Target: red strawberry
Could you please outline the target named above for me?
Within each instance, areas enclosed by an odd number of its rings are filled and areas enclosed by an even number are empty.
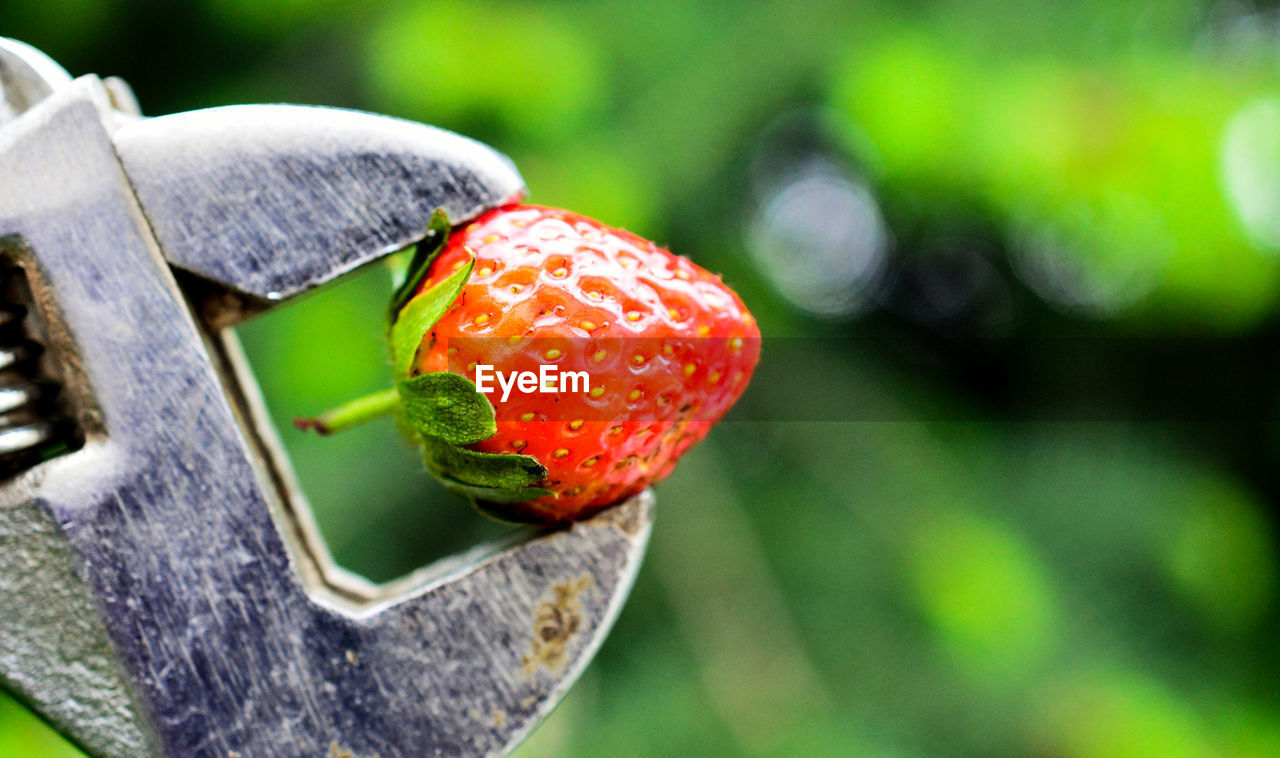
[[[580,518],[632,494],[667,475],[684,452],[699,441],[740,396],[759,357],[759,330],[739,298],[715,276],[635,235],[567,211],[528,205],[510,205],[486,213],[448,239],[417,288],[414,302],[400,310],[392,341],[423,338],[410,348],[400,347],[403,379],[398,399],[426,443],[428,467],[454,489],[474,500],[500,502],[502,515],[522,520],[556,521]],[[456,395],[437,388],[462,376],[478,382],[477,366],[487,366],[495,424],[454,435],[455,428],[432,414],[471,414],[462,397],[476,395],[470,382]],[[553,393],[509,391],[505,401],[493,374],[537,370],[545,363],[565,372],[585,372],[591,391],[580,386]],[[449,308],[432,327],[423,324],[445,307]],[[416,310],[431,315],[414,320]],[[443,443],[436,434],[456,438]],[[423,303],[435,298],[434,311]]]

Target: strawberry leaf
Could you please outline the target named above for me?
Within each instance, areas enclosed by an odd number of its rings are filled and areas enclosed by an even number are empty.
[[[475,260],[473,256],[459,269],[442,281],[411,299],[400,312],[391,328],[391,341],[394,376],[398,380],[408,377],[415,358],[425,336],[454,303],[471,273]]]
[[[545,478],[548,474],[547,469],[533,457],[519,454],[497,454],[471,450],[432,436],[423,436],[424,459],[428,470],[440,477],[444,477],[468,485],[506,490],[523,489]],[[531,499],[540,495],[533,494],[523,499]]]
[[[414,247],[412,256],[402,272],[394,272],[402,275],[391,299],[389,314],[393,321],[412,297],[415,290],[426,274],[431,264],[446,244],[450,234],[450,226],[446,213],[441,209],[436,209],[429,222],[427,236]]]
[[[474,443],[488,438],[496,432],[495,412],[488,400],[467,377],[449,372],[432,372],[411,377],[397,382],[401,410],[410,426],[423,435],[440,438],[449,443],[459,445]]]

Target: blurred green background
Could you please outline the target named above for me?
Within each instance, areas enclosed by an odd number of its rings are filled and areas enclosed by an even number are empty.
[[[657,489],[660,512],[647,562],[614,632],[569,698],[516,755],[537,756],[1272,756],[1280,755],[1280,658],[1276,529],[1280,506],[1280,385],[1272,356],[1280,355],[1280,17],[1276,2],[1116,0],[647,2],[366,2],[359,0],[0,0],[0,33],[39,46],[70,69],[128,78],[150,115],[238,102],[279,101],[357,107],[436,124],[483,140],[513,156],[538,202],[569,207],[652,238],[726,277],[754,311],[767,338],[803,338],[809,367],[763,370],[741,407]],[[240,332],[331,547],[342,564],[382,581],[501,530],[438,490],[385,423],[326,441],[293,433],[286,421],[386,384],[380,332],[386,274],[374,270],[244,326]],[[78,754],[11,700],[0,696],[0,757]],[[833,421],[788,420],[788,405],[815,376]],[[1065,360],[1052,347],[1064,335],[1090,348]],[[1063,397],[1107,406],[1088,414]]]

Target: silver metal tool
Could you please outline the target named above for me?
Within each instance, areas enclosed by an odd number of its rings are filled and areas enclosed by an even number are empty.
[[[509,161],[481,144],[426,126],[354,112],[286,106],[244,106],[143,119],[122,81],[71,77],[36,49],[0,38],[0,262],[7,270],[0,314],[0,458],[10,467],[0,485],[0,681],[91,754],[105,756],[464,756],[503,754],[550,712],[599,646],[630,589],[651,526],[652,499],[648,492],[573,527],[478,547],[385,586],[373,585],[334,566],[302,500],[229,328],[243,317],[311,289],[422,237],[435,207],[462,221],[519,194],[523,182]]]

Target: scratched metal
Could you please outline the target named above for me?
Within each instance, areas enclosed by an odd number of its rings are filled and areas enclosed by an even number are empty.
[[[90,592],[76,574],[76,559],[56,523],[33,496],[35,482],[29,480],[9,485],[25,494],[6,493],[0,507],[0,684],[21,697],[53,723],[67,731],[89,754],[136,757],[147,752],[145,729]]]
[[[297,106],[263,105],[215,108],[143,120],[120,129],[114,140],[138,196],[150,215],[158,239],[170,263],[263,300],[285,299],[422,238],[433,210],[443,207],[452,220],[464,219],[519,196],[524,190],[522,179],[508,159],[478,142],[426,125],[351,111]]]
[[[33,495],[40,479],[48,475],[49,467],[41,467],[11,482],[0,502],[0,682],[57,725],[75,725],[69,734],[90,753],[106,755],[141,755],[148,751],[145,730],[89,589],[77,575],[77,560],[54,520]],[[40,51],[17,41],[0,38],[0,128],[72,80],[70,76]],[[0,254],[7,258],[23,256],[19,238],[0,233]],[[19,144],[23,138],[0,131],[0,156],[9,149],[9,139]],[[0,195],[20,193],[20,185],[13,184]],[[39,129],[41,121],[33,119],[24,128]]]
[[[86,76],[0,129],[0,237],[28,274],[48,339],[87,439],[86,446],[0,485],[0,530],[12,555],[3,568],[44,567],[42,584],[0,581],[0,617],[50,602],[55,618],[32,623],[83,635],[78,644],[36,645],[24,630],[1,626],[0,678],[95,755],[136,756],[145,751],[166,756],[320,756],[345,750],[354,756],[462,756],[503,754],[551,710],[594,653],[624,600],[642,556],[653,515],[648,492],[589,521],[512,544],[483,547],[385,587],[342,581],[314,536],[306,507],[291,490],[287,463],[276,458],[230,344],[197,323],[151,232],[178,224],[165,213],[196,213],[196,206],[154,202],[158,178],[140,208],[111,143],[111,104],[99,81]],[[295,292],[344,268],[350,260],[299,246],[281,259],[252,246],[222,249],[224,268],[203,272],[252,293],[256,282],[289,282],[279,292]],[[310,223],[337,190],[323,183],[338,175],[320,155],[276,167],[286,172],[318,166],[311,180],[289,177],[290,187],[313,189],[269,219],[250,213],[225,223]],[[365,222],[373,227],[420,212],[411,196],[394,196]],[[213,184],[185,184],[191,166],[179,166],[169,192],[219,192]],[[285,181],[267,163],[258,167],[259,196],[268,197]],[[389,144],[376,119],[363,122],[373,145]],[[237,176],[227,196],[242,204],[247,180]],[[341,163],[361,150],[328,147],[330,158]],[[367,228],[351,241],[395,238]],[[53,682],[64,687],[71,704],[59,709]],[[145,154],[145,142],[135,136],[130,154]],[[369,177],[386,177],[375,160]],[[262,243],[269,232],[244,237]]]

